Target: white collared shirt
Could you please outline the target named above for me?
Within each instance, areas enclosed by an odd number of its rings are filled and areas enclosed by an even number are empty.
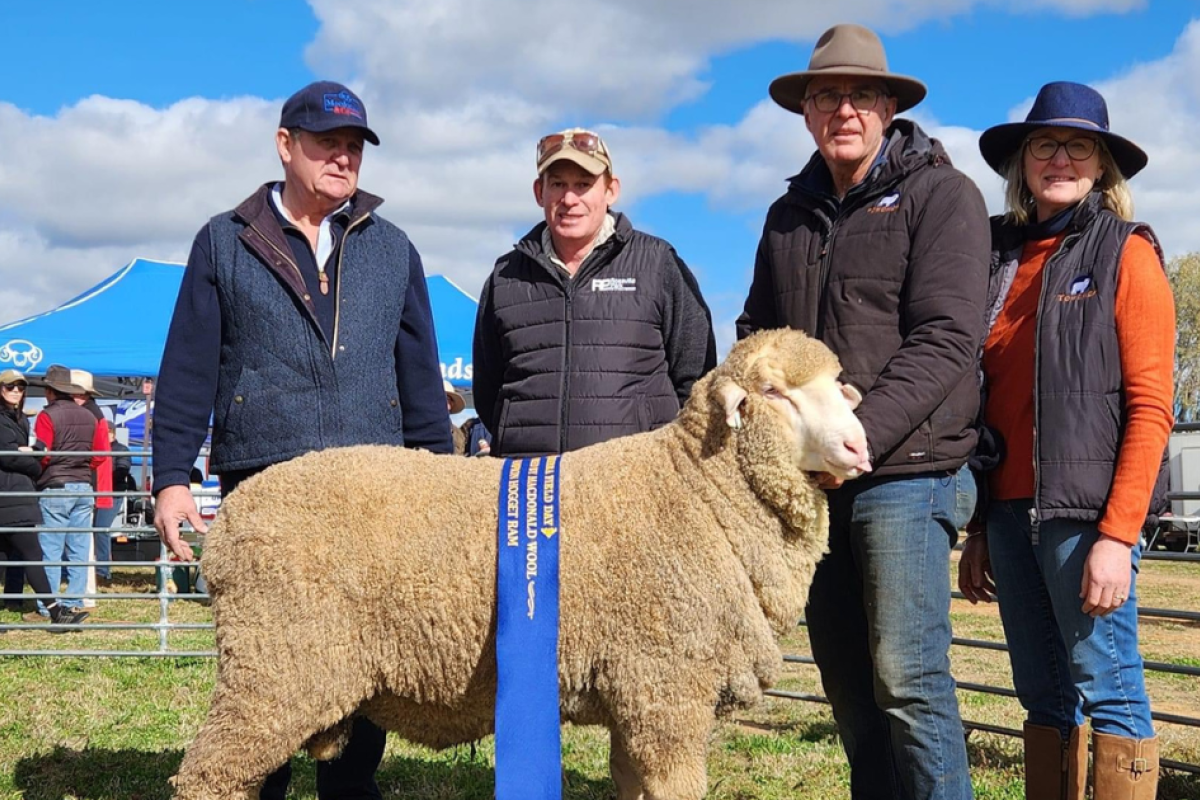
[[[331,231],[331,221],[333,217],[349,208],[351,202],[348,200],[324,218],[320,224],[318,231],[317,246],[314,254],[317,267],[320,272],[325,272],[325,266],[332,252],[334,243]],[[286,209],[282,201],[282,194],[283,182],[276,182],[271,189],[271,199],[277,210],[292,224],[299,226]]]

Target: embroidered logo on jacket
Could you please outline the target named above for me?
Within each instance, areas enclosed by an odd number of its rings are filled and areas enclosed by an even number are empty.
[[[868,213],[888,213],[898,211],[898,203],[901,196],[899,192],[894,192],[879,199],[875,205],[868,209]]]
[[[636,291],[636,277],[628,277],[626,278],[593,278],[591,285],[592,292],[631,292]]]

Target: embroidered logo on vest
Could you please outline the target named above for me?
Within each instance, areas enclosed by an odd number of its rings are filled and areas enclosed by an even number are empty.
[[[1057,300],[1061,302],[1072,302],[1093,297],[1097,294],[1091,275],[1084,274],[1077,277],[1073,280],[1067,293],[1061,293],[1057,296]]]

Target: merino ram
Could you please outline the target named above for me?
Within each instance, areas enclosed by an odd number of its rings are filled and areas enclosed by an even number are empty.
[[[774,637],[793,628],[802,613],[815,566],[828,547],[827,501],[809,473],[819,470],[850,478],[868,469],[864,432],[852,412],[860,395],[837,381],[839,362],[825,346],[794,331],[769,331],[739,342],[725,362],[698,383],[678,420],[656,431],[599,444],[564,456],[561,475],[562,531],[558,662],[562,721],[607,726],[620,799],[699,800],[706,792],[705,747],[717,713],[755,703],[780,674],[782,656]],[[210,712],[174,779],[179,800],[238,800],[255,797],[263,779],[302,746],[319,759],[338,754],[351,715],[360,714],[414,742],[440,748],[481,738],[493,731],[497,674],[495,636],[499,459],[455,458],[389,447],[365,446],[313,453],[267,469],[228,498],[206,543],[203,568],[210,588],[219,654],[218,678]]]

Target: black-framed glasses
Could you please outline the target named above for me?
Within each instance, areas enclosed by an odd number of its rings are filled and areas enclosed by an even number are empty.
[[[885,92],[874,88],[860,88],[847,93],[843,93],[832,89],[828,89],[809,95],[806,99],[812,102],[817,110],[824,113],[836,112],[848,97],[855,111],[868,111],[874,109],[881,98],[887,96]]]
[[[1073,161],[1084,161],[1088,159],[1095,153],[1100,141],[1093,137],[1083,136],[1061,141],[1048,137],[1031,137],[1026,142],[1026,147],[1033,158],[1040,161],[1049,161],[1054,158],[1060,148],[1064,149],[1069,159]]]
[[[24,392],[28,385],[24,383],[5,383],[0,385],[0,388],[11,391],[16,390]]]

